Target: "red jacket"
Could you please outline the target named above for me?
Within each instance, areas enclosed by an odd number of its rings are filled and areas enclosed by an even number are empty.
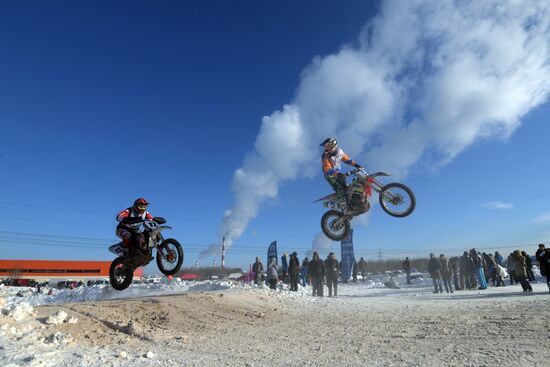
[[[153,216],[146,210],[142,215],[135,211],[133,206],[122,211],[117,215],[116,219],[119,223],[118,228],[123,228],[131,230],[138,230],[141,223],[122,223],[123,219],[129,217],[140,217],[144,220],[153,220]]]

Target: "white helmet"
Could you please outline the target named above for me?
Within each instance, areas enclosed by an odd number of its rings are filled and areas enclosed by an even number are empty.
[[[330,137],[326,139],[319,145],[322,146],[323,146],[325,151],[329,152],[334,151],[337,147],[337,140],[334,138]]]

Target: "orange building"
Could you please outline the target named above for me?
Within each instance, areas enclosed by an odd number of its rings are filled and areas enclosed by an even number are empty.
[[[112,261],[80,261],[20,260],[0,260],[0,279],[4,279],[8,278],[15,279],[33,279],[38,282],[42,282],[54,279],[59,280],[74,280],[79,281],[107,279],[109,275],[109,268]],[[138,268],[134,273],[134,277],[139,278],[143,277],[143,268]]]

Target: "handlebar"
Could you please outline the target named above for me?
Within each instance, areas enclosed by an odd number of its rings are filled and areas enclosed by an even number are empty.
[[[350,171],[344,174],[345,177],[355,174],[360,171],[364,171],[367,175],[365,176],[368,178],[375,178],[379,176],[389,176],[391,175],[384,172],[377,172],[370,174],[368,174],[364,168],[357,168],[355,169]]]
[[[127,217],[123,219],[122,223],[128,224],[132,224],[143,223],[149,220],[147,219],[143,219],[139,217]],[[166,220],[164,218],[160,217],[155,217],[150,221],[153,221],[157,223],[158,224],[162,224],[166,223]]]
[[[355,174],[360,171],[365,169],[361,168],[357,168],[355,169],[350,171],[346,173],[345,174],[346,177],[351,176],[349,175]]]

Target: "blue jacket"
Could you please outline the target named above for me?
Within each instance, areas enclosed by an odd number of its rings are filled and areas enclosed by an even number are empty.
[[[281,267],[283,271],[287,271],[288,269],[288,265],[287,258],[284,254],[282,257],[281,255],[281,265],[282,263]]]

